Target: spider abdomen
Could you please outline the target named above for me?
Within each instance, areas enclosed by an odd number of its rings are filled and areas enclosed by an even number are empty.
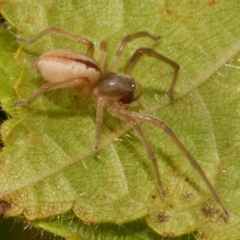
[[[103,94],[106,99],[111,100],[119,100],[123,103],[130,103],[133,101],[134,95],[134,91],[136,87],[136,84],[134,79],[130,76],[125,74],[119,73],[109,72],[105,72],[107,73],[103,73],[100,79],[100,82],[93,92],[97,95],[99,94]]]
[[[90,79],[92,84],[98,80],[101,74],[100,68],[97,62],[83,54],[78,53],[68,50],[57,49],[55,50],[51,50],[44,53],[37,59],[35,60],[33,65],[37,70],[47,81],[51,83],[68,81],[69,80],[78,79],[81,77],[86,77]]]

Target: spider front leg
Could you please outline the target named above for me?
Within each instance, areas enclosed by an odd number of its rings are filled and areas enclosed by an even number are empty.
[[[62,82],[50,83],[45,84],[40,88],[31,96],[26,100],[19,100],[15,102],[15,106],[19,106],[29,104],[34,101],[37,97],[45,92],[57,89],[66,88],[76,88],[80,89],[84,87],[87,84],[89,84],[89,79],[85,77],[82,77],[82,78],[65,81]]]
[[[94,46],[92,42],[87,39],[84,38],[73,34],[69,32],[54,26],[51,26],[40,32],[31,38],[29,39],[24,38],[20,37],[19,36],[18,41],[30,44],[34,42],[45,35],[51,33],[55,33],[61,35],[65,37],[73,40],[79,43],[86,45],[87,49],[87,51],[86,55],[92,58],[94,53]]]
[[[165,198],[166,196],[165,192],[163,188],[159,170],[158,167],[157,161],[154,153],[142,129],[135,119],[135,118],[131,116],[129,111],[125,110],[120,106],[118,107],[109,105],[107,109],[112,115],[125,121],[131,125],[141,140],[146,149],[148,155],[150,159],[153,166],[154,171],[156,179],[159,192],[161,196]]]
[[[152,49],[148,48],[138,48],[130,60],[128,64],[125,69],[124,73],[130,75],[131,75],[133,70],[135,66],[143,55],[146,55],[150,57],[155,58],[159,60],[164,62],[172,67],[173,67],[174,71],[170,87],[168,91],[168,95],[171,102],[174,99],[173,94],[173,93],[176,83],[180,68],[180,66],[175,62],[161,54],[158,53]]]
[[[122,108],[118,110],[121,112],[119,113],[127,115],[133,118],[138,120],[147,122],[152,124],[163,130],[179,149],[186,157],[193,167],[198,173],[205,183],[210,191],[213,197],[219,206],[223,213],[224,217],[227,220],[229,218],[229,214],[225,207],[224,206],[218,194],[213,186],[202,169],[201,167],[196,160],[192,155],[181,142],[171,128],[165,123],[161,120],[152,116],[135,112],[131,112],[125,109]]]

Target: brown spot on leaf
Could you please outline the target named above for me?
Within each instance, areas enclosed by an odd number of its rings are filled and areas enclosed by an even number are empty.
[[[170,216],[165,212],[158,212],[157,215],[157,221],[161,223],[168,222],[170,218]]]
[[[11,204],[4,200],[0,200],[0,214],[4,214],[3,215],[11,208]]]
[[[170,9],[165,8],[164,11],[165,14],[168,15],[172,15],[172,13]]]
[[[211,6],[215,5],[220,3],[220,0],[209,0],[208,5]]]
[[[156,199],[156,195],[152,195],[152,197],[151,195],[152,199]]]
[[[217,213],[216,209],[215,209],[210,206],[206,204],[202,207],[202,210],[203,214],[207,217],[212,217]]]
[[[174,233],[170,232],[164,232],[163,231],[162,236],[166,238],[170,238],[174,237]]]
[[[87,225],[91,225],[95,223],[94,221],[90,220],[84,220],[84,223]]]
[[[222,147],[225,148],[230,148],[231,146],[231,144],[229,140],[226,140],[222,142]]]

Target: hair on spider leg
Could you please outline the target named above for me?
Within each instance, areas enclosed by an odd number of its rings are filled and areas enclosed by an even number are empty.
[[[162,197],[166,197],[161,178],[156,157],[140,125],[140,121],[144,121],[162,130],[178,148],[191,164],[205,183],[222,212],[225,219],[229,219],[229,214],[222,202],[217,192],[196,160],[178,138],[172,129],[163,121],[152,116],[135,111],[130,111],[130,106],[138,105],[138,101],[142,95],[142,88],[140,84],[136,82],[131,75],[135,67],[139,62],[143,56],[145,56],[156,59],[165,63],[173,68],[173,74],[168,92],[169,100],[174,101],[174,90],[178,77],[180,66],[174,61],[150,48],[138,48],[132,56],[124,70],[123,73],[118,73],[116,69],[124,51],[129,43],[139,38],[148,38],[154,41],[159,40],[160,36],[155,36],[145,31],[143,31],[128,35],[122,39],[111,61],[108,71],[104,71],[103,68],[107,53],[107,43],[103,40],[100,45],[100,52],[98,61],[94,60],[94,44],[89,40],[56,27],[52,26],[47,28],[29,39],[23,38],[18,38],[18,40],[24,43],[33,43],[40,38],[50,33],[56,33],[86,46],[86,53],[79,53],[68,50],[58,49],[48,51],[39,56],[34,65],[35,68],[48,83],[45,84],[26,100],[20,100],[16,102],[16,106],[29,104],[34,101],[37,97],[45,92],[62,88],[75,88],[80,90],[85,98],[93,96],[96,98],[96,131],[94,147],[96,151],[98,148],[103,118],[103,108],[107,109],[110,114],[130,124],[137,134],[146,150],[153,167],[159,193]],[[139,90],[136,95],[136,88]]]

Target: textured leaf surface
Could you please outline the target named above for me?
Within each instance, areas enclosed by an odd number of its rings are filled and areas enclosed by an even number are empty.
[[[15,63],[13,58],[13,54],[17,51],[17,45],[14,38],[12,34],[9,33],[6,29],[0,28],[0,47],[1,51],[0,58],[0,81],[1,85],[0,90],[0,104],[4,106],[4,108],[11,116],[15,116],[16,111],[13,107],[13,105],[10,98],[12,97],[12,101],[14,101],[13,95],[14,97],[14,91],[13,86],[16,81],[17,78],[19,73],[19,70]]]
[[[93,147],[95,128],[95,106],[92,100],[81,100],[79,92],[62,90],[51,92],[40,97],[31,105],[17,108],[18,114],[17,123],[10,129],[3,126],[4,140],[7,147],[1,154],[0,189],[0,198],[12,204],[7,214],[14,215],[23,214],[30,220],[48,217],[63,213],[72,209],[75,215],[86,222],[93,223],[113,222],[121,224],[144,217],[149,227],[163,236],[173,236],[195,231],[195,235],[201,239],[239,239],[239,166],[238,162],[239,150],[239,87],[239,54],[240,46],[239,17],[240,3],[232,1],[222,1],[215,4],[205,1],[191,2],[157,3],[153,1],[143,4],[137,4],[133,1],[86,2],[46,1],[36,4],[31,1],[7,1],[2,4],[2,12],[9,22],[25,37],[30,37],[50,25],[54,25],[92,40],[97,47],[104,38],[108,43],[108,53],[106,69],[121,38],[128,34],[145,30],[162,37],[160,41],[154,42],[147,39],[139,39],[130,44],[119,67],[120,72],[136,48],[144,46],[151,47],[179,63],[181,70],[176,89],[176,100],[170,104],[166,96],[172,73],[172,69],[167,65],[146,57],[137,66],[132,75],[144,86],[144,94],[141,99],[141,111],[149,113],[164,120],[175,132],[200,164],[215,187],[231,215],[229,222],[225,223],[207,188],[199,176],[176,147],[160,129],[144,124],[142,126],[156,154],[167,195],[165,200],[158,196],[152,167],[144,148],[129,126],[105,113],[100,150],[94,153]],[[31,68],[31,62],[44,51],[57,48],[67,48],[82,52],[86,49],[71,41],[55,35],[48,35],[31,45],[22,45],[16,59],[22,70],[15,85],[16,93],[21,100],[29,96],[45,81]],[[5,104],[13,103],[14,92],[9,92],[9,97]],[[1,80],[1,88],[10,83]],[[96,46],[96,60],[98,51]]]

